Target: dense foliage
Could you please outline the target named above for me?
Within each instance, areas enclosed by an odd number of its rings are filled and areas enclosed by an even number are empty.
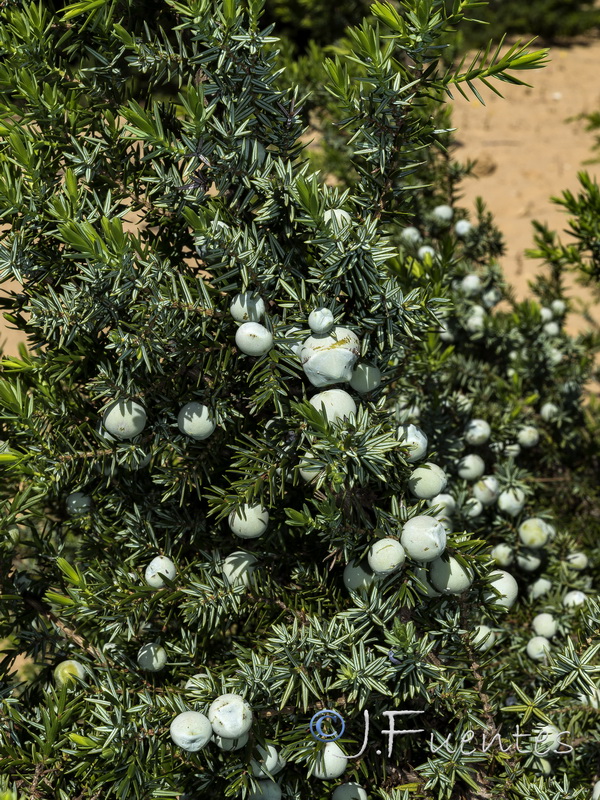
[[[542,66],[546,54],[517,45],[507,53],[493,48],[467,66],[451,68],[439,53],[478,3],[416,0],[402,10],[377,2],[334,57],[305,67],[324,83],[316,97],[306,99],[289,59],[281,63],[273,30],[262,28],[262,0],[156,2],[143,20],[138,3],[83,0],[59,11],[35,3],[1,8],[0,213],[10,227],[0,235],[0,280],[17,279],[24,287],[4,301],[8,320],[28,334],[29,351],[1,361],[0,401],[7,488],[3,490],[0,633],[12,642],[1,664],[0,788],[20,800],[177,797],[343,798],[553,800],[588,797],[598,770],[598,488],[598,443],[586,417],[582,389],[593,372],[594,341],[567,337],[561,262],[537,287],[540,303],[514,304],[501,275],[502,237],[482,202],[471,214],[455,201],[463,168],[449,161],[449,119],[442,102],[449,92],[476,91],[475,80],[521,82],[520,71]],[[320,114],[324,148],[312,161],[302,140],[309,109]],[[18,653],[34,658],[35,676],[16,681],[11,668]],[[347,725],[338,742],[327,740],[334,709]],[[392,712],[410,711],[395,724],[414,733],[392,738]],[[166,34],[158,19],[176,23]]]

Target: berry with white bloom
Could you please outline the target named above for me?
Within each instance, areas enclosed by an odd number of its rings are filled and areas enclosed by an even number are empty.
[[[233,693],[228,693],[218,697],[210,706],[207,715],[213,730],[216,735],[232,739],[241,737],[250,730],[252,723],[252,710],[248,702],[240,695]]]
[[[479,419],[472,419],[466,425],[464,433],[464,437],[466,442],[471,445],[480,445],[485,443],[490,438],[491,432],[490,425],[485,420]]]
[[[349,382],[352,378],[353,370],[360,352],[360,343],[358,337],[349,329],[336,325],[329,333],[320,335],[314,334],[305,340],[300,351],[299,356],[305,373],[313,385],[319,387],[341,382]]]
[[[279,340],[284,347],[288,347],[294,355],[298,356],[302,347],[302,342],[296,334],[300,333],[302,329],[296,326],[288,328],[283,338]]]
[[[424,457],[427,453],[428,439],[426,434],[417,426],[411,423],[399,425],[397,431],[397,435],[403,446],[407,446],[410,450],[409,454],[405,456],[405,460],[410,463],[414,463]]]
[[[246,745],[249,739],[249,734],[245,733],[241,737],[235,738],[227,738],[215,735],[213,735],[212,739],[219,748],[224,751],[229,752],[241,749]]]
[[[405,242],[409,244],[418,244],[422,241],[422,237],[420,233],[416,227],[409,226],[403,229],[400,233],[400,238]]]
[[[522,550],[517,556],[517,563],[521,569],[528,572],[532,572],[538,569],[542,562],[542,559],[538,552],[531,550]]]
[[[200,673],[196,673],[190,678],[186,681],[184,688],[190,691],[196,689],[201,689],[208,685],[213,685],[213,680],[208,672],[202,672]]]
[[[276,781],[270,780],[262,780],[257,782],[259,787],[256,790],[251,792],[248,796],[248,800],[281,800],[282,796],[282,791],[280,786]]]
[[[381,380],[381,372],[376,366],[364,362],[357,365],[354,370],[349,383],[352,388],[362,394],[370,392],[379,387]]]
[[[327,742],[322,750],[317,757],[313,774],[317,779],[328,780],[339,777],[345,772],[348,760],[339,746],[336,742]]]
[[[475,632],[472,641],[473,646],[478,650],[484,653],[492,647],[496,639],[496,635],[494,631],[485,624],[480,624],[475,628]]]
[[[548,353],[548,362],[552,365],[557,365],[564,359],[564,355],[558,348],[550,347]]]
[[[519,431],[517,435],[518,442],[522,447],[529,448],[533,447],[539,443],[539,431],[533,426],[523,426]]]
[[[273,335],[266,327],[259,323],[255,322],[245,322],[240,325],[235,334],[235,341],[238,348],[244,354],[257,357],[262,356],[269,352],[273,346]]]
[[[310,451],[306,451],[303,458],[299,464],[299,474],[307,482],[313,481],[323,470],[323,468],[311,463],[311,459],[314,459],[314,454]]]
[[[560,326],[556,321],[551,321],[544,324],[543,329],[548,336],[555,337],[560,334]]]
[[[547,322],[552,320],[553,318],[553,313],[551,309],[547,307],[541,307],[540,311],[540,315],[543,322]]]
[[[575,607],[584,604],[587,598],[586,594],[579,590],[572,590],[565,595],[562,601],[564,607]]]
[[[483,505],[479,499],[473,497],[468,499],[467,499],[465,503],[462,508],[462,513],[466,516],[471,519],[477,518],[483,511]]]
[[[402,399],[396,404],[396,415],[398,422],[405,423],[412,421],[416,422],[420,419],[421,413],[420,407],[415,403]]]
[[[545,402],[540,409],[540,415],[544,421],[551,421],[555,419],[558,415],[560,410],[554,403],[550,402]]]
[[[260,760],[255,759],[251,759],[250,764],[254,777],[267,777],[266,772],[274,775],[281,771],[287,762],[281,757],[274,745],[268,744],[266,749],[260,745],[257,745],[257,749],[260,754]]]
[[[525,494],[520,488],[516,487],[507,489],[501,492],[498,498],[498,506],[500,510],[512,516],[517,516],[522,510],[525,504],[526,499]]]
[[[532,599],[537,599],[548,592],[549,592],[552,587],[551,583],[547,578],[540,577],[530,586],[529,591]]]
[[[503,570],[493,570],[488,576],[488,582],[492,588],[501,594],[498,598],[493,590],[487,590],[484,594],[484,599],[486,603],[492,603],[507,608],[511,608],[514,604],[518,595],[518,584],[514,577],[509,573]]]
[[[235,321],[240,323],[251,322],[258,322],[265,315],[265,304],[263,299],[251,292],[244,292],[236,295],[233,300],[230,306],[230,312]]]
[[[521,523],[518,530],[519,540],[526,546],[532,548],[543,548],[548,542],[550,537],[550,533],[546,522],[540,518],[532,517],[534,518],[528,518]]]
[[[452,495],[445,493],[440,493],[427,501],[428,507],[441,506],[440,513],[444,516],[450,516],[456,511],[456,502]]]
[[[557,622],[551,614],[547,613],[540,613],[533,618],[532,623],[533,630],[537,636],[542,636],[548,639],[552,638],[557,632],[558,628]]]
[[[507,443],[503,448],[501,452],[507,458],[515,458],[519,455],[521,451],[521,446],[517,443]]]
[[[341,419],[346,419],[356,414],[357,408],[353,399],[345,390],[334,389],[321,392],[313,396],[309,402],[318,411],[325,416],[327,422],[331,423]]]
[[[600,780],[594,784],[592,795],[592,800],[600,800]]]
[[[55,681],[58,686],[69,685],[76,686],[76,678],[83,679],[86,675],[86,669],[83,664],[75,660],[70,659],[61,662],[54,668],[54,677]]]
[[[167,654],[165,649],[157,643],[149,643],[142,646],[139,650],[137,656],[137,663],[140,668],[146,671],[155,672],[162,670],[165,666],[167,662]]]
[[[309,315],[308,320],[308,326],[314,334],[327,334],[334,325],[334,317],[332,311],[327,308],[324,307],[313,310]]]
[[[477,499],[485,506],[491,505],[497,500],[500,493],[498,480],[493,475],[488,475],[482,477],[473,487],[473,496]]]
[[[324,220],[326,224],[330,224],[333,219],[340,228],[351,224],[351,216],[346,210],[339,208],[332,209],[328,209],[324,211]]]
[[[342,576],[344,584],[347,589],[355,591],[368,589],[373,582],[375,577],[372,572],[361,564],[351,559],[345,568]]]
[[[461,279],[460,288],[463,294],[464,294],[468,297],[472,297],[480,293],[481,289],[481,278],[476,274],[468,274]]]
[[[436,252],[434,248],[428,245],[424,245],[419,248],[417,253],[419,260],[423,261],[427,258],[434,259],[436,255]]]
[[[467,237],[471,233],[473,229],[473,225],[469,221],[465,219],[461,219],[456,222],[454,228],[455,233],[458,237],[463,238]]]
[[[447,322],[442,321],[440,324],[439,330],[440,340],[447,342],[451,342],[455,341],[455,336],[449,326]]]
[[[175,565],[171,559],[165,556],[157,556],[147,566],[145,572],[145,579],[148,585],[154,588],[162,588],[166,585],[162,576],[165,576],[168,580],[173,581],[176,575],[176,569]]]
[[[556,726],[550,725],[538,725],[534,730],[532,735],[535,739],[533,750],[537,755],[545,755],[559,751],[561,743],[561,735],[569,733],[566,731],[560,731]]]
[[[466,480],[477,480],[482,476],[485,470],[485,464],[482,458],[476,454],[469,454],[459,459],[457,463],[458,476]]]
[[[210,411],[207,406],[195,401],[193,401],[184,405],[180,410],[178,416],[178,426],[181,433],[190,437],[196,440],[203,440],[209,437],[215,430],[216,424],[210,415]]]
[[[449,205],[443,204],[435,207],[432,211],[432,215],[436,218],[441,221],[448,222],[453,218],[454,212],[452,208]]]
[[[250,586],[250,578],[256,567],[257,559],[253,554],[246,551],[235,551],[225,558],[223,563],[222,570],[227,582],[233,586],[239,585]]]
[[[443,470],[437,465],[431,462],[427,462],[421,466],[416,468],[411,474],[408,480],[408,487],[411,494],[420,499],[430,499],[440,493],[446,488],[447,482],[447,477]]]
[[[566,560],[567,565],[571,568],[577,570],[585,570],[589,566],[589,562],[588,558],[586,554],[582,552],[574,552],[567,555]]]
[[[415,588],[422,594],[429,597],[440,596],[440,593],[432,586],[428,580],[428,575],[426,567],[420,566],[413,567],[413,572],[420,584],[415,584]]]
[[[90,509],[92,501],[91,497],[81,492],[75,492],[67,495],[65,502],[67,511],[70,515],[74,515],[86,513]]]
[[[566,310],[566,303],[560,299],[556,299],[551,302],[551,309],[553,313],[558,316],[562,316]]]
[[[142,405],[133,400],[118,400],[110,404],[105,408],[103,416],[103,424],[106,431],[119,439],[128,439],[139,435],[146,425],[147,417],[146,412]]]
[[[492,287],[482,294],[482,299],[483,305],[488,309],[492,308],[499,303],[502,299],[502,294],[501,290],[497,287]]]
[[[514,562],[514,554],[512,549],[507,543],[500,543],[492,548],[490,554],[498,566],[508,566]]]
[[[332,795],[331,800],[367,800],[367,792],[358,783],[345,783],[337,786]]]
[[[230,513],[228,519],[229,527],[234,534],[242,538],[256,538],[262,535],[266,531],[269,521],[269,515],[267,510],[259,504],[243,504],[240,508]]]
[[[172,721],[170,725],[170,733],[172,741],[180,748],[189,752],[197,752],[205,747],[209,742],[213,734],[212,728],[208,719],[204,714],[194,711],[186,711],[176,716]]]
[[[478,313],[472,311],[471,313],[465,322],[465,326],[468,331],[472,333],[475,333],[484,329],[485,325],[485,320],[484,316]]]
[[[445,594],[459,594],[465,591],[471,586],[473,578],[473,574],[471,570],[461,565],[458,560],[451,556],[448,560],[439,558],[432,562],[430,569],[430,578],[432,583],[435,588]]]
[[[383,538],[373,543],[369,550],[367,559],[369,566],[374,573],[378,575],[388,575],[400,567],[405,562],[405,551],[402,545],[396,539],[390,538]]]
[[[408,557],[420,562],[430,562],[442,555],[446,547],[446,532],[444,524],[433,516],[419,515],[407,521],[402,528],[401,544]]]

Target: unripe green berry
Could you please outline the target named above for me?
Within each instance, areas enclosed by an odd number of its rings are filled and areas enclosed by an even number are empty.
[[[476,627],[472,643],[474,647],[481,652],[485,652],[492,647],[496,639],[496,635],[494,631],[485,624],[481,624]]]
[[[345,771],[347,766],[348,760],[344,753],[336,742],[327,742],[322,750],[317,757],[313,775],[315,777],[322,780],[329,780],[340,777]]]
[[[350,386],[356,391],[362,394],[371,392],[378,388],[381,382],[381,372],[376,366],[364,362],[357,365],[354,370],[350,382]]]
[[[450,556],[447,560],[440,558],[432,562],[430,569],[430,576],[433,586],[438,590],[445,594],[459,594],[469,589],[472,583],[473,575],[471,570],[461,565],[454,557]]]
[[[215,430],[216,424],[211,417],[209,408],[207,406],[195,401],[192,401],[183,406],[180,410],[178,416],[178,426],[181,433],[197,440],[203,440],[209,437]]]
[[[384,538],[378,540],[371,545],[368,554],[368,563],[373,572],[378,575],[387,575],[393,572],[401,566],[405,560],[405,551],[402,545],[396,540],[392,538]]]
[[[424,457],[427,453],[428,439],[425,433],[417,426],[411,423],[398,425],[397,434],[403,447],[409,447],[409,452],[405,459],[408,463],[413,463]]]
[[[484,599],[486,603],[490,603],[507,608],[511,608],[517,599],[518,593],[518,584],[511,574],[502,570],[493,570],[488,577],[488,581],[491,587],[500,593],[499,597],[496,596],[495,592],[490,589],[484,593]]]
[[[447,482],[447,478],[443,470],[437,465],[427,461],[425,464],[413,470],[408,480],[408,488],[412,495],[420,499],[430,499],[440,493],[446,488]]]
[[[520,525],[518,531],[519,538],[522,543],[528,547],[533,548],[542,548],[549,540],[550,535],[547,525],[544,520],[540,518],[533,517],[525,519]]]
[[[245,551],[235,551],[225,558],[223,563],[222,570],[226,580],[231,586],[243,585],[250,586],[250,578],[256,567],[257,559],[253,554]]]
[[[153,672],[157,672],[163,669],[167,662],[167,653],[163,647],[155,643],[149,643],[144,645],[139,649],[137,657],[137,662],[140,668],[146,671]]]
[[[514,554],[512,549],[507,543],[501,543],[492,548],[491,552],[491,556],[499,566],[508,566],[514,562]]]
[[[54,675],[55,681],[58,686],[75,686],[77,683],[76,678],[84,679],[86,675],[86,669],[83,664],[75,660],[70,659],[62,662],[57,665],[54,670]]]
[[[91,507],[92,499],[91,497],[81,492],[75,492],[70,494],[66,498],[65,503],[67,511],[70,515],[74,515],[87,513]]]
[[[230,513],[228,520],[231,531],[239,537],[248,539],[260,537],[266,530],[269,522],[269,516],[268,511],[259,504],[243,504],[240,508]]]
[[[105,409],[103,415],[103,425],[108,433],[120,439],[129,439],[134,437],[141,433],[146,424],[147,418],[146,412],[141,404],[133,400],[118,400],[109,404]]]
[[[372,572],[360,563],[350,560],[348,564],[345,566],[342,578],[347,589],[355,591],[364,590],[368,589],[373,582],[375,577]]]
[[[277,782],[272,780],[262,780],[257,782],[259,787],[256,790],[251,792],[248,796],[248,800],[281,800],[282,796],[282,792],[281,788]]]

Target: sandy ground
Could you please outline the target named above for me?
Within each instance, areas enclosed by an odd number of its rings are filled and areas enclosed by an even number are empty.
[[[505,237],[507,250],[501,264],[519,300],[528,296],[528,281],[543,267],[543,263],[524,257],[525,250],[534,246],[532,220],[543,221],[562,235],[569,217],[549,199],[567,189],[577,192],[578,187],[577,172],[584,168],[600,180],[600,164],[585,166],[584,162],[592,157],[593,134],[585,131],[584,121],[568,122],[569,117],[600,109],[600,37],[566,47],[551,47],[549,65],[542,69],[518,73],[532,88],[495,82],[505,99],[499,98],[483,86],[477,85],[484,100],[484,106],[474,97],[469,102],[455,92],[453,123],[458,143],[455,155],[458,160],[477,159],[479,177],[465,180],[460,204],[473,212],[476,196],[482,196]],[[0,317],[0,348],[8,355],[16,355],[18,342],[25,339]],[[574,306],[589,295],[570,278],[568,285]],[[583,330],[587,324],[580,315],[570,314],[567,327],[571,333]],[[600,324],[600,306],[591,312]],[[0,290],[19,287],[14,284],[5,284]],[[534,44],[532,50],[542,46]]]
[[[528,282],[544,268],[543,262],[525,257],[525,250],[535,246],[532,219],[546,224],[566,242],[575,241],[564,232],[568,226],[568,214],[550,200],[567,189],[576,194],[579,188],[577,172],[585,170],[600,181],[600,164],[583,164],[588,159],[600,156],[590,151],[595,139],[594,134],[585,130],[585,121],[567,121],[585,112],[600,111],[600,39],[596,38],[567,47],[550,47],[550,62],[545,68],[517,74],[533,88],[495,82],[504,99],[478,84],[485,106],[474,97],[469,102],[454,91],[453,120],[459,145],[454,154],[458,160],[477,159],[479,177],[465,179],[460,204],[473,212],[477,195],[483,198],[505,238],[507,249],[501,264],[520,301],[529,295]],[[570,275],[566,285],[574,307],[589,296],[589,291],[582,289]],[[570,314],[566,330],[572,333],[586,329],[587,324],[579,314]],[[600,324],[600,306],[589,310]],[[534,44],[530,49],[539,49],[540,45]]]

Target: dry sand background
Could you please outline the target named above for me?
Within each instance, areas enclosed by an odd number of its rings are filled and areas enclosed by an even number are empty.
[[[551,196],[560,196],[565,189],[578,193],[577,172],[585,170],[600,180],[600,164],[584,165],[585,161],[600,155],[590,150],[595,138],[593,133],[585,131],[585,121],[568,122],[568,118],[587,112],[600,111],[600,38],[590,38],[570,47],[552,47],[549,54],[550,62],[545,68],[517,74],[533,88],[496,83],[503,99],[484,87],[477,86],[485,102],[485,107],[474,97],[470,102],[455,93],[453,121],[459,146],[454,155],[458,160],[477,159],[479,177],[465,179],[460,204],[473,212],[475,197],[481,196],[494,216],[497,225],[504,235],[507,247],[501,266],[519,301],[530,295],[528,283],[540,270],[544,271],[543,262],[525,257],[525,250],[534,247],[532,219],[545,223],[566,242],[574,240],[564,232],[568,225],[568,216],[562,208],[551,202]],[[574,306],[590,296],[572,278],[566,282]],[[567,329],[572,333],[584,330],[587,324],[580,315],[570,314]],[[600,322],[600,307],[591,308],[593,318]],[[531,49],[539,49],[540,45],[534,44]]]
[[[546,223],[566,240],[562,233],[567,226],[568,216],[549,199],[567,189],[576,192],[578,187],[577,172],[585,168],[599,180],[600,164],[584,166],[584,162],[592,157],[593,134],[585,131],[584,121],[570,122],[566,120],[585,112],[600,111],[600,37],[583,40],[569,47],[550,47],[550,64],[542,69],[518,73],[532,88],[496,83],[504,98],[500,98],[479,84],[485,107],[474,97],[469,102],[455,92],[453,121],[459,146],[454,154],[458,160],[478,159],[478,178],[465,179],[460,205],[473,212],[475,197],[481,196],[494,216],[507,244],[507,252],[501,263],[508,281],[515,287],[517,299],[528,297],[528,281],[543,267],[543,263],[524,257],[524,251],[534,245],[531,221],[535,219]],[[0,348],[8,355],[17,355],[17,344],[25,339],[0,317]],[[572,334],[587,327],[582,317],[571,313],[567,327]],[[571,279],[568,293],[576,300],[590,297]],[[600,308],[596,307],[592,314],[600,323]],[[542,47],[536,43],[531,49]],[[6,283],[0,291],[10,287]]]

